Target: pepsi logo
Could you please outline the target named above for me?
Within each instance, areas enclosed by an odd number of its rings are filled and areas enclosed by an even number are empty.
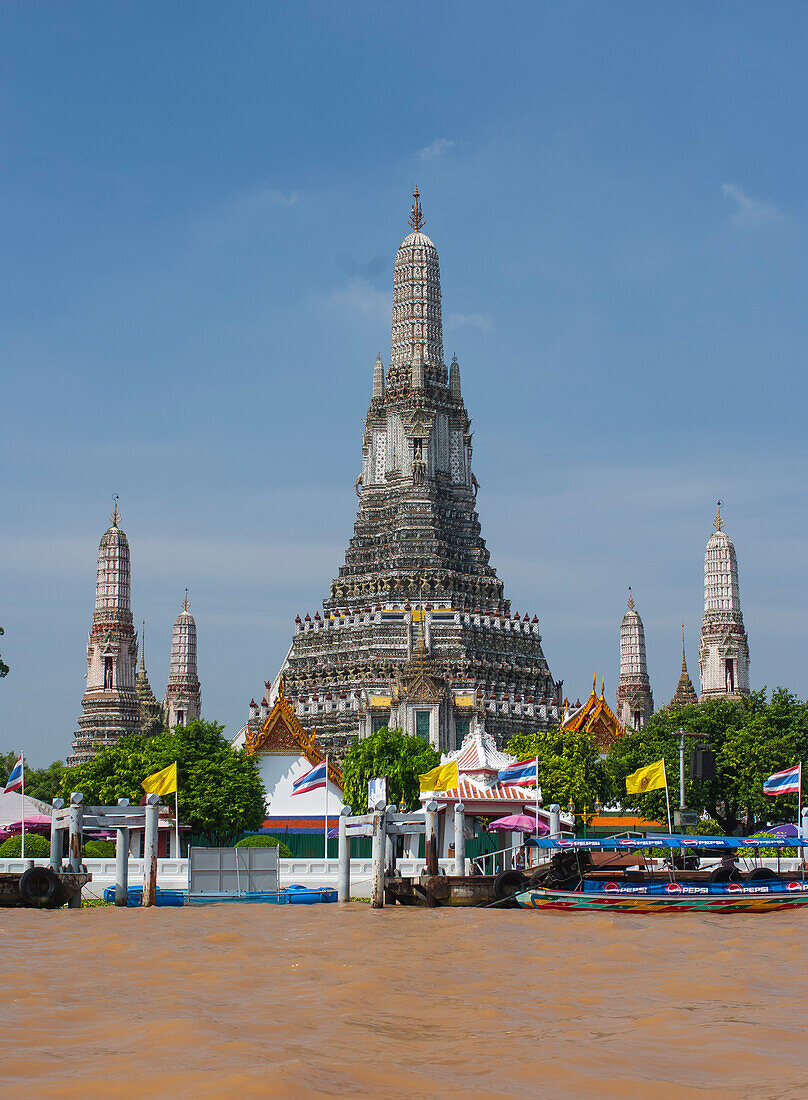
[[[740,892],[743,890],[743,886],[738,883],[730,882],[727,886],[727,892],[735,894]]]
[[[801,882],[797,881],[789,881],[786,885],[787,890],[792,891],[798,891],[803,890],[804,886]]]
[[[668,894],[681,894],[683,890],[682,884],[678,883],[670,883],[666,886],[666,890]]]
[[[604,891],[610,893],[619,891],[620,887],[618,883],[614,882],[607,882],[604,887]]]

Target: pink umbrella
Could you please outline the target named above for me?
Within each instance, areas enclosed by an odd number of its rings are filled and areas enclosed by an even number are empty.
[[[536,819],[523,814],[514,814],[505,816],[494,821],[488,825],[489,830],[502,830],[519,831],[527,833],[533,833],[537,831],[536,827],[537,823]],[[540,819],[538,819],[538,832],[543,833],[549,832],[549,827]]]
[[[51,825],[51,817],[47,815],[37,814],[30,814],[25,817],[25,830],[40,833],[44,832],[49,833]],[[22,820],[9,823],[3,827],[8,833],[17,834],[22,831]]]

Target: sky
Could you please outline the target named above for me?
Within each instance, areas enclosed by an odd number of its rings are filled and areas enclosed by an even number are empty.
[[[99,543],[116,493],[132,554],[133,614],[146,624],[146,662],[155,693],[165,691],[172,624],[187,586],[198,629],[203,712],[235,734],[286,654],[296,614],[314,613],[328,593],[353,528],[362,431],[377,351],[389,363],[392,268],[416,183],[441,262],[446,360],[457,353],[474,439],[482,530],[514,610],[539,614],[548,665],[573,701],[604,675],[609,700],[617,687],[620,623],[630,585],[644,622],[655,703],[668,702],[679,678],[683,621],[691,676],[697,684],[704,550],[719,498],[738,556],[752,687],[784,685],[805,699],[808,544],[805,431],[808,276],[806,6],[802,3],[478,3],[373,3],[47,2],[15,0],[0,6],[0,626],[0,652],[12,671],[0,684],[0,751],[24,749],[33,765],[66,756],[81,708]]]

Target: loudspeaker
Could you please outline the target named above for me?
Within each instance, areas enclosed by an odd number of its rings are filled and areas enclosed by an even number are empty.
[[[691,750],[690,759],[690,779],[714,780],[716,776],[715,755],[714,751],[708,748],[698,747]]]

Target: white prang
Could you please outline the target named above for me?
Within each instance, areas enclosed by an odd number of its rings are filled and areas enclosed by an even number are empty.
[[[186,592],[183,608],[175,621],[173,629],[170,669],[164,705],[166,720],[169,729],[188,724],[201,716],[201,690],[197,670],[197,637],[195,620],[190,611]]]
[[[740,605],[737,560],[733,542],[725,532],[719,508],[715,523],[716,529],[708,541],[705,554],[704,581],[704,612],[699,651],[699,663],[701,686],[701,699],[720,697],[739,698],[749,694],[749,648]]]

